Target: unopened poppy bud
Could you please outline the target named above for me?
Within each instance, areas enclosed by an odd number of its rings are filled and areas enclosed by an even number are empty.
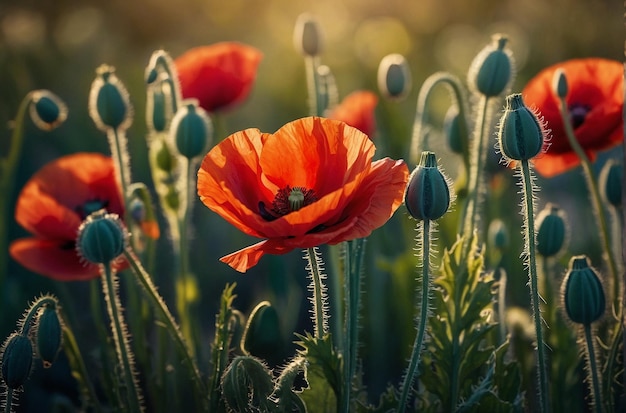
[[[553,78],[553,89],[557,96],[563,99],[567,97],[568,91],[568,84],[564,69],[559,68],[555,72]]]
[[[410,215],[419,220],[434,220],[438,219],[446,213],[449,208],[451,200],[450,188],[446,178],[437,166],[437,160],[434,152],[424,151],[421,155],[420,161],[418,165],[414,170],[409,178],[408,184],[405,193],[405,204]]]
[[[161,85],[148,87],[146,106],[147,126],[157,132],[162,132],[166,130],[168,121],[168,113],[166,103],[167,96],[163,86]]]
[[[524,102],[521,94],[513,94],[506,97],[506,106],[505,111],[500,121],[498,133],[498,140],[501,152],[506,158],[516,160],[528,160],[534,157],[540,153],[543,147],[544,139],[544,132],[541,124],[534,112],[527,107]]]
[[[39,90],[32,93],[32,100],[29,109],[31,118],[38,128],[49,131],[61,125],[67,118],[68,111],[66,105],[58,96],[47,90]]]
[[[462,136],[460,122],[462,121],[457,107],[451,106],[446,113],[443,124],[444,135],[451,151],[458,154],[463,154],[464,149],[463,144],[464,140],[468,138]]]
[[[294,32],[294,43],[296,50],[306,56],[316,56],[321,53],[322,45],[322,37],[321,30],[317,21],[313,16],[307,13],[302,13],[297,19]]]
[[[89,109],[90,115],[99,129],[105,131],[110,128],[115,129],[127,129],[130,125],[132,121],[132,109],[127,90],[115,74],[115,69],[107,65],[102,65],[96,70],[97,76],[91,87],[89,101]]]
[[[37,322],[37,339],[36,337],[37,352],[43,363],[43,368],[49,368],[55,360],[60,349],[62,341],[62,327],[56,309],[46,305],[41,312]]]
[[[9,389],[17,389],[23,385],[30,374],[33,360],[33,351],[32,344],[29,338],[16,333],[14,333],[6,340],[3,346],[2,357],[0,361],[3,380]]]
[[[190,99],[183,103],[178,111],[173,118],[170,133],[171,139],[176,146],[179,153],[189,159],[202,155],[206,150],[210,140],[212,131],[210,120],[204,109],[198,106],[198,102],[194,99]]]
[[[596,272],[590,267],[586,256],[580,255],[571,258],[568,272],[563,282],[562,289],[563,304],[567,315],[573,322],[585,325],[589,325],[600,318],[605,313],[605,298],[602,283]]]
[[[498,219],[494,219],[490,224],[488,230],[488,238],[492,246],[500,250],[503,250],[507,248],[509,244],[509,234],[505,224],[502,220]]]
[[[562,249],[565,242],[566,232],[566,223],[561,209],[553,204],[547,204],[545,208],[538,214],[536,223],[537,229],[536,237],[537,241],[536,249],[539,254],[545,257],[549,257],[557,254]]]
[[[604,166],[601,172],[599,180],[601,193],[605,200],[618,209],[622,204],[622,196],[623,186],[622,182],[624,171],[623,165],[615,160],[609,160]]]
[[[246,353],[266,359],[274,353],[277,347],[282,341],[279,318],[276,309],[267,301],[263,301],[256,306],[252,311],[250,315],[243,335],[241,344],[242,350]]]
[[[100,210],[89,215],[83,222],[79,228],[76,246],[79,254],[82,258],[89,262],[97,264],[105,264],[109,263],[122,254],[126,245],[127,238],[127,234],[117,214],[107,214],[104,210]]]
[[[468,81],[469,85],[482,94],[488,97],[494,97],[503,94],[512,81],[513,75],[513,63],[511,53],[506,47],[507,42],[507,38],[500,34],[497,34],[492,37],[492,42],[480,51],[474,59],[470,66],[468,73]]]
[[[395,99],[399,100],[405,97],[410,92],[412,84],[412,79],[407,60],[402,54],[389,54],[382,59],[379,65],[377,77],[379,89],[383,95],[390,99]]]
[[[270,371],[259,359],[249,356],[239,356],[234,358],[224,373],[222,379],[222,393],[230,411],[244,412],[245,411],[267,411],[269,408],[269,401],[266,397],[270,396],[274,388],[273,378]],[[253,403],[258,403],[258,405],[250,405]]]

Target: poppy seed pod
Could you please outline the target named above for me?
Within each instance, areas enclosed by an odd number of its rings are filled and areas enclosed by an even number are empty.
[[[61,125],[67,118],[68,111],[66,105],[58,96],[47,90],[39,90],[32,93],[32,100],[29,109],[31,118],[37,127],[43,130],[51,130]]]
[[[297,19],[294,31],[294,45],[297,51],[306,56],[317,56],[321,53],[322,45],[322,35],[321,30],[317,21],[313,16],[307,13],[302,13]]]
[[[558,97],[563,99],[567,97],[569,90],[568,84],[565,72],[561,67],[554,72],[553,81],[553,87],[554,91]]]
[[[2,356],[0,361],[1,367],[2,377],[7,387],[11,389],[17,389],[22,386],[30,374],[33,360],[33,350],[31,340],[27,337],[15,333],[7,339],[3,347]]]
[[[167,105],[168,93],[165,91],[170,89],[165,87],[163,83],[158,85],[152,85],[148,87],[146,106],[146,119],[148,127],[157,132],[162,132],[166,130],[169,118]]]
[[[605,200],[618,209],[622,204],[622,196],[623,186],[622,182],[624,169],[622,164],[614,160],[610,160],[604,165],[599,178],[600,186],[600,190]]]
[[[503,94],[512,81],[513,75],[513,62],[511,52],[505,48],[508,39],[501,34],[497,34],[492,37],[492,42],[480,51],[471,63],[468,73],[468,82],[475,90],[488,97],[494,97]]]
[[[506,158],[514,160],[528,160],[534,157],[540,153],[543,147],[544,139],[544,132],[541,124],[536,115],[525,105],[521,94],[513,94],[506,97],[506,106],[505,111],[499,123],[498,140],[501,152]]]
[[[105,210],[100,210],[89,215],[81,225],[78,231],[78,235],[76,245],[77,250],[80,256],[87,261],[96,264],[108,264],[123,253],[127,239],[127,234],[119,218],[116,214],[107,214]]]
[[[179,153],[189,159],[194,158],[204,153],[210,141],[212,131],[210,119],[204,110],[198,106],[198,100],[191,99],[184,102],[173,118],[170,133],[170,137],[178,150]]]
[[[49,368],[55,360],[61,346],[62,340],[62,327],[56,309],[49,306],[47,306],[42,309],[37,322],[37,335],[36,340],[37,352],[43,363],[43,368]]]
[[[571,258],[568,272],[563,282],[562,289],[563,304],[566,314],[573,322],[585,325],[589,325],[600,318],[605,313],[605,298],[602,283],[596,272],[590,267],[586,256],[580,255]]]
[[[537,241],[537,252],[544,257],[549,257],[557,254],[562,249],[565,242],[566,232],[566,224],[563,215],[562,210],[558,207],[552,204],[547,204],[545,208],[538,214],[536,223],[537,229],[536,237]]]
[[[406,207],[411,216],[419,220],[436,220],[443,216],[447,211],[450,205],[451,197],[449,186],[445,177],[438,167],[436,157],[433,152],[425,151],[421,154],[420,162],[414,170],[409,178],[404,197]]]
[[[402,54],[389,54],[382,59],[378,68],[377,79],[380,92],[386,97],[390,99],[395,99],[399,100],[404,98],[410,92],[412,84],[412,79],[407,60]]]
[[[90,115],[98,128],[106,132],[109,128],[116,129],[127,129],[130,125],[132,121],[132,108],[127,90],[115,74],[115,69],[107,65],[102,65],[96,70],[97,76],[93,82],[91,87],[89,99],[89,109]]]
[[[488,238],[491,245],[499,250],[503,250],[507,248],[509,244],[509,234],[507,228],[505,224],[502,220],[498,219],[494,219],[490,224],[488,230]]]

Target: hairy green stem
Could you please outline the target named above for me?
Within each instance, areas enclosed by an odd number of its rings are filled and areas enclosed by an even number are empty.
[[[590,390],[592,393],[596,413],[603,413],[602,404],[602,400],[600,387],[600,383],[598,375],[595,351],[590,323],[583,326],[588,364],[588,371],[591,376]]]
[[[321,259],[316,247],[311,247],[306,250],[306,258],[308,262],[307,268],[311,279],[311,283],[310,288],[312,292],[311,303],[313,304],[312,313],[312,320],[314,324],[314,334],[315,338],[320,339],[328,333],[326,295],[325,287],[323,283],[324,274],[322,272],[321,264]]]
[[[321,107],[322,100],[319,96],[320,92],[319,83],[319,77],[318,73],[319,59],[317,56],[305,56],[306,75],[308,96],[309,98],[309,112],[311,116],[322,116],[325,108]]]
[[[7,413],[11,413],[12,411],[13,397],[13,389],[11,388],[7,388],[7,392],[6,396],[4,412]]]
[[[521,160],[521,169],[523,184],[523,189],[525,220],[525,238],[526,246],[525,250],[528,255],[528,266],[531,304],[532,308],[532,313],[535,327],[537,344],[537,366],[539,382],[539,399],[542,412],[548,413],[550,408],[545,349],[543,337],[542,322],[536,260],[536,244],[534,214],[533,195],[532,178],[528,160]]]
[[[418,371],[419,363],[424,340],[426,333],[429,309],[429,295],[430,279],[429,275],[430,257],[430,245],[431,241],[430,234],[430,220],[424,220],[423,222],[421,243],[422,286],[419,319],[417,323],[417,333],[409,363],[402,387],[400,399],[399,400],[397,412],[402,413],[406,410],[412,386]]]

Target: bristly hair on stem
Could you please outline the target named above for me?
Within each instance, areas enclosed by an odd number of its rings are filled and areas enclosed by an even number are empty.
[[[328,300],[327,289],[323,282],[326,278],[324,271],[324,264],[317,246],[306,249],[304,258],[307,262],[306,270],[308,270],[311,283],[307,289],[313,294],[309,299],[312,305],[311,313],[314,326],[314,334],[316,338],[320,338],[328,333]]]

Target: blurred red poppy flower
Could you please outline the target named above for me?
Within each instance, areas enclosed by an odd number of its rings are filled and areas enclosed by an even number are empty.
[[[95,153],[78,153],[59,158],[49,163],[42,168],[26,183],[17,200],[15,218],[19,224],[34,235],[34,237],[18,239],[10,245],[10,254],[15,260],[30,270],[59,281],[74,281],[92,279],[100,275],[98,266],[81,262],[75,247],[78,228],[84,219],[91,213],[103,208],[109,212],[123,216],[124,211],[121,193],[115,177],[114,163],[111,158]]]
[[[209,112],[213,112],[231,107],[245,100],[249,94],[255,80],[258,66],[262,58],[262,53],[253,47],[235,42],[222,42],[211,45],[198,47],[189,50],[174,61],[178,74],[183,98],[197,98],[200,106]]]
[[[324,244],[334,244],[368,235],[387,221],[402,202],[408,176],[408,169],[404,162],[387,158],[371,162],[376,148],[364,133],[339,121],[315,117],[309,117],[290,122],[273,134],[263,133],[256,129],[249,129],[233,134],[211,150],[204,159],[198,174],[198,193],[203,203],[246,234],[266,239],[220,259],[241,273],[257,264],[263,254],[283,254],[298,248],[307,248]]]
[[[543,176],[550,177],[563,173],[579,165],[580,161],[569,145],[559,111],[559,100],[554,91],[553,80],[555,71],[560,68],[564,70],[569,88],[569,92],[566,98],[572,124],[577,140],[592,162],[595,158],[596,152],[610,148],[623,142],[623,122],[622,115],[623,101],[623,67],[621,62],[597,58],[586,58],[566,61],[544,69],[527,84],[522,93],[525,101],[531,106],[535,106],[546,121],[552,137],[548,151],[534,160],[535,169]]]
[[[372,138],[376,130],[375,116],[374,111],[378,101],[378,97],[373,93],[369,91],[355,91],[344,98],[340,104],[333,108],[328,116],[329,118],[339,120],[344,122],[351,126],[356,128],[367,135]]]

